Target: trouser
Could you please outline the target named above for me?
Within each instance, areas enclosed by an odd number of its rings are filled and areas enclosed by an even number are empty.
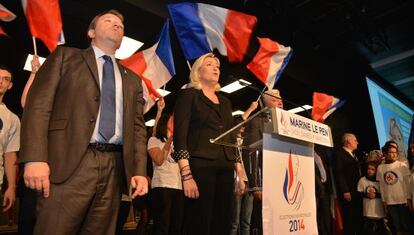
[[[398,204],[394,205],[388,205],[388,212],[391,219],[392,225],[393,225],[396,232],[406,232],[410,231],[409,211],[407,206],[404,204]]]
[[[185,234],[192,235],[228,235],[231,227],[231,216],[232,212],[234,184],[233,176],[234,174],[233,169],[229,168],[212,166],[199,168],[192,167],[192,173],[199,190],[200,195],[198,199],[192,199],[186,198],[185,203],[185,218],[184,222],[185,230]]]
[[[384,219],[380,218],[376,219],[370,218],[366,218],[365,216],[363,226],[363,234],[366,235],[386,235],[386,229]]]
[[[250,228],[251,218],[253,207],[253,196],[251,192],[247,192],[240,196],[236,195],[235,196],[233,206],[234,206],[232,220],[233,218],[232,225],[230,235],[238,235],[236,234],[245,235],[249,235],[250,233]]]
[[[61,235],[65,234],[69,235],[76,234],[94,234],[107,235],[114,234],[115,230],[119,206],[121,201],[120,185],[123,173],[121,152],[104,152],[88,149],[82,161],[70,178],[63,183],[59,184],[51,184],[50,189],[50,197],[44,198],[40,194],[37,199],[37,219],[34,234],[43,235],[48,234]]]
[[[362,234],[362,198],[356,194],[352,194],[351,197],[351,201],[349,202],[342,198],[341,199],[341,205],[343,217],[344,235],[349,235]]]
[[[25,185],[23,176],[24,168],[24,164],[20,164],[19,169],[20,174],[18,178],[18,184],[16,194],[17,198],[19,198],[19,205],[18,224],[18,228],[17,235],[29,235],[33,234],[34,225],[36,220],[35,214],[36,212],[36,200],[37,196],[36,191],[32,190]]]
[[[317,217],[318,231],[319,235],[328,235],[332,234],[332,225],[331,227],[332,222],[332,218],[330,208],[330,198],[328,194],[326,194],[325,197],[321,198],[317,198]]]
[[[184,195],[183,190],[169,188],[157,187],[152,190],[152,199],[154,222],[154,235],[168,235],[166,234],[175,235],[182,235],[182,225],[184,209]]]

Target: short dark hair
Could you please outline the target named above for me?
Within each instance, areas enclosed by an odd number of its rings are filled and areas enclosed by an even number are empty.
[[[163,142],[165,142],[167,139],[168,122],[171,116],[170,114],[164,113],[163,113],[160,118],[157,124],[155,132],[155,137],[159,139]]]
[[[386,143],[381,149],[383,153],[388,153],[388,151],[392,148],[396,149],[398,152],[398,148],[397,148],[393,145],[390,143]]]
[[[369,161],[367,164],[367,169],[369,166],[373,166],[376,170],[378,166],[378,165],[379,164],[374,161]]]
[[[117,16],[121,21],[122,22],[124,21],[124,17],[123,16],[119,11],[112,9],[111,9],[100,13],[93,18],[88,27],[87,31],[89,31],[91,29],[95,29],[96,25],[96,23],[100,17],[106,14],[111,14]]]
[[[397,146],[397,150],[399,147],[398,143],[394,140],[390,139],[392,140],[388,140],[387,143],[386,141],[384,145],[392,145],[393,144]]]
[[[0,64],[0,70],[5,70],[11,74],[11,81],[10,79],[11,83],[13,80],[13,76],[14,78],[13,73],[10,67],[6,65],[2,64]]]

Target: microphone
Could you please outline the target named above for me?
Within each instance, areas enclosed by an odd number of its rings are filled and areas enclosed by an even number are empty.
[[[230,78],[235,81],[236,81],[241,85],[257,92],[261,95],[260,96],[266,95],[280,100],[296,107],[298,107],[304,110],[307,114],[310,119],[312,117],[310,112],[301,105],[298,104],[289,100],[274,96],[274,95],[266,93],[255,86],[241,79],[238,79],[232,75],[230,75]]]

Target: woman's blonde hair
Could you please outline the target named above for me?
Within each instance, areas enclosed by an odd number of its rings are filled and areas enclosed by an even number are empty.
[[[195,87],[194,88],[199,90],[202,89],[202,84],[201,86],[199,71],[203,63],[206,58],[214,58],[218,63],[219,66],[220,64],[220,62],[218,58],[212,53],[208,53],[199,57],[194,63],[192,67],[189,75],[191,87]],[[215,88],[216,91],[219,91],[221,87],[220,86],[218,83]]]

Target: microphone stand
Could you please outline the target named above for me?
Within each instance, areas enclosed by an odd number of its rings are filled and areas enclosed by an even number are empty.
[[[213,139],[209,139],[210,143],[215,143],[222,138],[231,132],[240,127],[251,120],[255,117],[264,112],[269,110],[271,108],[267,107],[264,107],[264,108],[252,115],[247,119],[243,121],[221,134],[217,137]],[[218,144],[230,147],[239,147],[246,148],[246,147],[235,144],[229,143],[220,142],[216,143]]]

